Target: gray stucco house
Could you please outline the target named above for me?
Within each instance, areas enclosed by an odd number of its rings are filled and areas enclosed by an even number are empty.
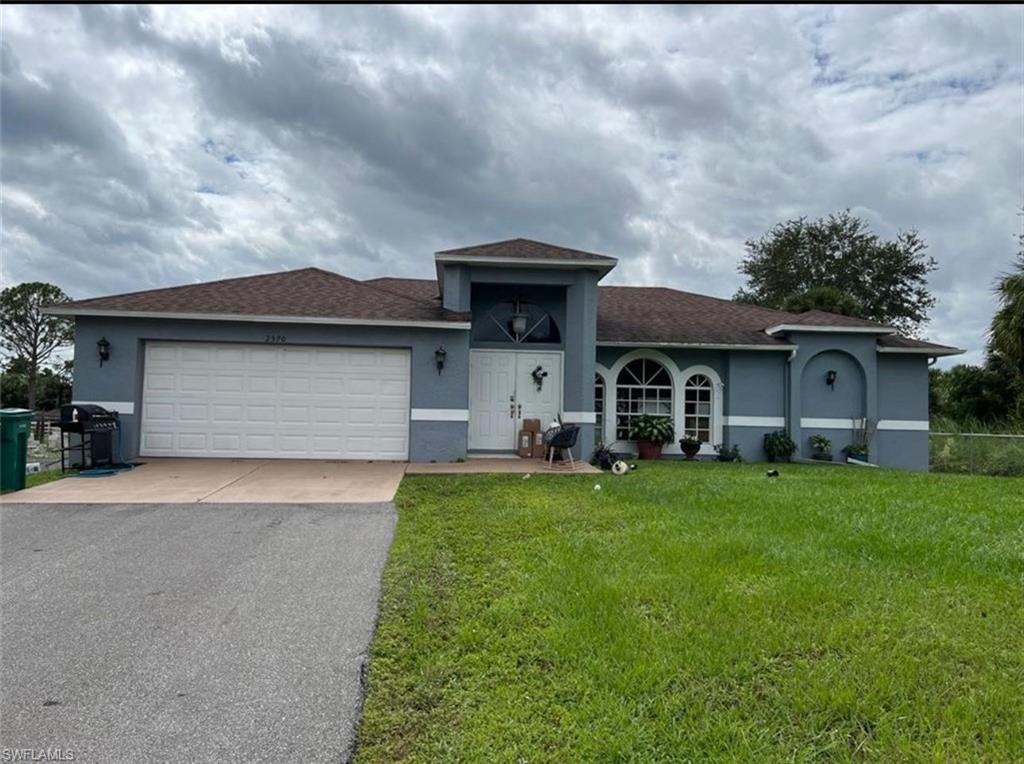
[[[125,456],[167,456],[446,460],[477,454],[514,453],[516,436],[524,417],[580,424],[579,456],[588,456],[596,439],[627,451],[631,418],[645,412],[672,416],[677,432],[696,432],[710,455],[715,444],[739,445],[746,460],[763,458],[763,434],[786,428],[806,455],[811,434],[824,433],[838,449],[850,442],[857,419],[877,421],[871,461],[898,468],[926,470],[928,462],[928,364],[934,357],[958,353],[959,349],[905,338],[878,323],[820,312],[793,314],[666,288],[599,286],[601,279],[618,264],[615,258],[522,239],[436,252],[436,280],[387,278],[360,281],[312,268],[82,300],[49,309],[76,318],[74,401],[97,403],[122,414]],[[102,338],[109,344],[109,358],[101,363],[96,346]]]

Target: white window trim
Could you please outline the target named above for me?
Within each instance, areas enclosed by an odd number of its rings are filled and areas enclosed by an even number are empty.
[[[695,375],[704,375],[710,380],[712,388],[711,442],[702,444],[699,453],[703,455],[715,455],[714,446],[723,443],[723,413],[724,385],[718,373],[711,367],[704,365],[692,365],[679,373],[679,389],[685,396],[685,385],[689,378]],[[680,406],[676,413],[677,438],[681,437],[685,430],[685,406]]]
[[[653,349],[638,349],[621,355],[609,369],[597,364],[596,370],[604,376],[605,382],[604,443],[611,445],[615,440],[615,409],[617,405],[617,381],[619,373],[629,362],[642,358],[651,359],[663,365],[672,379],[672,402],[673,422],[677,439],[664,447],[663,452],[670,455],[682,454],[678,441],[684,430],[684,407],[680,405],[686,379],[695,374],[705,374],[712,382],[712,443],[703,444],[699,453],[703,455],[714,455],[714,445],[723,443],[723,428],[724,384],[716,371],[707,365],[692,365],[681,371],[674,361],[664,353]],[[631,445],[632,441],[619,441]]]
[[[600,363],[595,363],[595,373],[602,378],[604,389],[602,419],[600,432],[595,431],[595,437],[599,439],[604,445],[608,445],[610,442],[607,437],[607,425],[609,410],[609,369]],[[595,425],[597,416],[595,404]]]

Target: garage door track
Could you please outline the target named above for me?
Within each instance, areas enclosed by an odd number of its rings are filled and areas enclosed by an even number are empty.
[[[361,701],[361,676],[375,621],[380,578],[396,519],[392,504],[314,505],[239,504],[133,505],[5,504],[0,508],[3,642],[0,657],[0,747],[73,751],[75,762],[206,761],[342,761],[347,757]]]

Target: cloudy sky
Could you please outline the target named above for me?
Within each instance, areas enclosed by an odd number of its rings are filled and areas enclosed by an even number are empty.
[[[4,286],[26,280],[49,280],[80,297],[314,265],[362,278],[380,275],[432,276],[432,251],[519,235],[612,254],[622,261],[605,283],[663,284],[724,297],[736,292],[744,240],[789,217],[822,215],[849,207],[886,237],[908,227],[920,230],[940,268],[930,279],[939,301],[925,335],[971,349],[966,360],[977,361],[993,306],[992,281],[1012,261],[1024,195],[1024,15],[1023,7],[370,8],[85,8],[4,6],[2,12],[2,274]]]

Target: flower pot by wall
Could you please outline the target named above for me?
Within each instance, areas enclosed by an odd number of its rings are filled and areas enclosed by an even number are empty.
[[[662,445],[654,443],[650,441],[641,440],[637,443],[640,460],[655,460],[660,459],[662,451]]]
[[[680,443],[680,447],[686,458],[686,459],[691,460],[695,459],[700,450],[701,446],[699,443],[688,443],[681,441]]]
[[[815,460],[822,461],[826,461],[830,462],[833,461],[833,457],[832,453],[828,452],[815,452],[811,458]]]

